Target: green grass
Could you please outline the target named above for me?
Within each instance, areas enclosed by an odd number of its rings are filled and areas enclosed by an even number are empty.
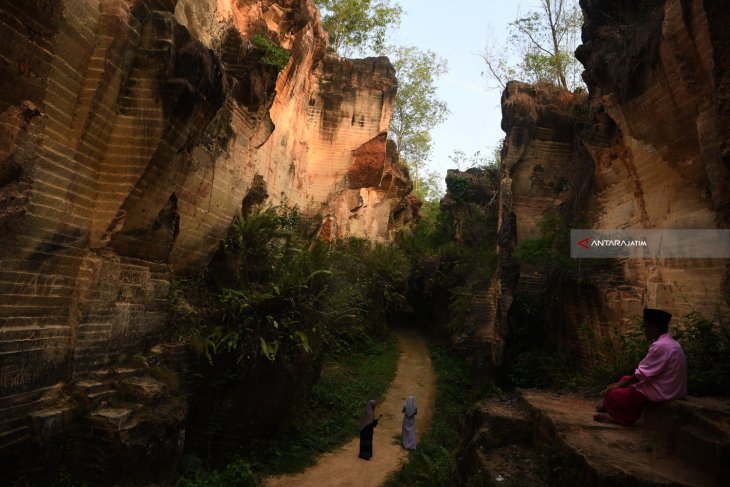
[[[428,431],[417,445],[417,450],[409,453],[409,461],[398,471],[391,475],[385,486],[390,487],[417,486],[430,487],[453,485],[453,477],[456,466],[456,455],[460,440],[460,435],[467,412],[474,403],[484,398],[488,391],[485,381],[481,378],[462,360],[450,354],[439,346],[431,344],[432,363],[437,377],[437,393],[432,423]]]
[[[320,379],[313,389],[309,402],[302,413],[293,417],[291,426],[279,436],[265,443],[261,443],[257,449],[257,453],[251,462],[257,472],[264,474],[274,474],[298,472],[315,463],[317,457],[321,454],[334,449],[356,436],[358,418],[365,401],[371,399],[382,399],[395,374],[399,352],[394,337],[382,343],[366,337],[365,343],[356,349],[336,357],[328,357],[324,363]]]

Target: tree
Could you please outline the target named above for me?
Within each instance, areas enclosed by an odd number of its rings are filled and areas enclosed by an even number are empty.
[[[430,201],[438,201],[445,195],[445,189],[443,179],[441,175],[437,172],[423,167],[417,178],[413,175],[414,181],[414,188],[412,193],[425,202]]]
[[[423,171],[431,151],[431,129],[445,120],[448,110],[446,103],[437,97],[435,82],[443,74],[447,72],[446,62],[431,51],[422,51],[415,47],[399,47],[394,49],[390,57],[396,72],[398,83],[398,89],[393,108],[393,114],[390,125],[390,133],[397,145],[398,160],[407,164],[414,182],[414,193],[422,192],[424,181],[428,184],[429,175]]]
[[[573,89],[581,84],[579,76],[580,66],[573,54],[575,50],[582,21],[581,13],[575,0],[540,0],[540,10],[532,10],[509,24],[510,35],[508,45],[500,46],[488,39],[486,47],[480,55],[487,66],[487,77],[495,79],[503,89],[510,79],[520,78],[528,82],[548,81],[565,89]],[[510,62],[509,54],[516,54],[520,60],[516,66]]]
[[[348,57],[354,53],[364,54],[371,52],[382,54],[384,50],[388,30],[397,27],[400,23],[402,8],[398,3],[390,4],[390,0],[315,0],[321,11],[322,25],[329,37],[330,46],[341,56]]]
[[[452,164],[460,171],[464,171],[471,168],[479,168],[483,169],[489,167],[499,167],[501,159],[501,150],[504,138],[502,138],[484,155],[482,155],[480,149],[470,156],[462,150],[454,150],[452,154],[448,157]]]

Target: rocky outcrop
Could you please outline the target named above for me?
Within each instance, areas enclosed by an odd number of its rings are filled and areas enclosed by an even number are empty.
[[[728,228],[728,184],[730,180],[726,105],[728,78],[727,64],[730,41],[723,26],[730,17],[730,7],[712,2],[671,0],[638,4],[603,2],[584,2],[584,43],[576,53],[586,68],[585,75],[594,112],[605,113],[604,130],[607,134],[600,143],[584,137],[584,144],[595,162],[595,188],[588,204],[601,209],[594,228]],[[677,315],[685,314],[692,308],[710,318],[716,305],[727,306],[722,297],[728,286],[728,262],[723,260],[699,260],[687,261],[664,259],[657,261],[627,260],[623,265],[624,286],[616,289],[601,289],[597,295],[604,327],[623,327],[637,310],[645,306],[665,308]],[[621,28],[609,40],[606,28],[617,21]]]
[[[505,480],[513,485],[591,485],[613,486],[626,485],[720,486],[725,484],[730,443],[727,431],[728,405],[726,401],[692,398],[685,401],[670,402],[646,411],[642,420],[635,427],[627,428],[616,424],[596,423],[592,418],[593,401],[577,395],[525,390],[510,396],[492,398],[477,404],[470,412],[460,453],[459,470],[461,477],[483,485],[498,485]]]
[[[449,215],[454,221],[454,240],[468,247],[480,249],[483,257],[467,277],[467,285],[471,285],[472,292],[465,306],[461,325],[452,340],[456,350],[476,363],[492,365],[502,362],[502,349],[503,333],[498,316],[500,312],[499,305],[499,289],[497,277],[490,272],[491,263],[488,256],[497,243],[498,201],[500,182],[497,166],[475,167],[462,171],[452,169],[447,171],[446,182],[447,191],[440,205],[441,211]],[[443,303],[434,303],[434,307],[443,306]],[[450,294],[454,289],[446,289]]]
[[[517,265],[512,253],[523,241],[540,236],[539,224],[544,214],[552,212],[573,228],[728,228],[729,141],[726,127],[729,41],[723,25],[730,17],[729,7],[712,2],[668,0],[652,2],[581,1],[584,13],[583,44],[576,53],[585,66],[584,78],[589,88],[589,99],[547,86],[509,82],[502,99],[503,125],[506,135],[502,156],[499,222],[499,273],[497,286],[502,313],[491,327],[497,330],[524,306],[513,302],[518,294],[527,307],[550,296],[554,303],[540,303],[552,321],[551,339],[581,357],[584,349],[578,330],[586,324],[593,337],[609,337],[613,331],[625,330],[644,307],[663,307],[679,318],[694,310],[710,319],[718,307],[727,309],[728,260],[628,259],[598,268],[588,265],[575,269],[568,281],[557,282],[542,266]]]
[[[593,162],[580,143],[580,115],[588,115],[585,94],[571,93],[546,84],[531,85],[517,82],[510,82],[502,95],[503,129],[506,133],[500,170],[500,191],[498,199],[498,271],[495,283],[498,288],[500,314],[495,316],[494,328],[504,330],[503,335],[495,335],[498,346],[504,343],[505,333],[512,333],[515,340],[515,321],[525,320],[518,311],[528,309],[544,311],[551,304],[544,302],[549,290],[547,271],[544,266],[519,263],[513,254],[521,243],[541,236],[541,223],[545,215],[554,215],[560,219],[569,219],[578,213],[578,209],[585,201],[592,182]],[[541,335],[542,316],[533,316],[528,326],[535,337]]]
[[[167,299],[171,276],[205,266],[242,205],[260,203],[298,205],[303,213],[324,222],[323,238],[367,237],[373,240],[385,239],[402,217],[410,184],[406,171],[395,163],[385,137],[396,87],[392,65],[384,58],[344,60],[328,52],[315,5],[310,0],[215,1],[172,0],[2,1],[0,7],[0,227],[4,235],[0,256],[0,453],[29,439],[29,417],[49,404],[40,399],[57,390],[56,384],[84,378],[117,357],[145,351],[161,336],[167,324]],[[291,51],[290,60],[281,73],[267,57],[279,45]]]

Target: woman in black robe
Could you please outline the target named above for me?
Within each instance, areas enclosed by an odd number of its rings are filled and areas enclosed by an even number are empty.
[[[376,400],[369,400],[366,404],[362,412],[359,423],[360,435],[360,448],[359,457],[368,460],[372,457],[373,443],[373,430],[377,425],[379,419],[375,418],[375,410]]]

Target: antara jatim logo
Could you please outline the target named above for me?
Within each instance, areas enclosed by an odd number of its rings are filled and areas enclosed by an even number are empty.
[[[614,239],[592,239],[588,237],[577,242],[577,244],[586,249],[593,247],[647,247],[648,245],[646,240],[636,240]]]

